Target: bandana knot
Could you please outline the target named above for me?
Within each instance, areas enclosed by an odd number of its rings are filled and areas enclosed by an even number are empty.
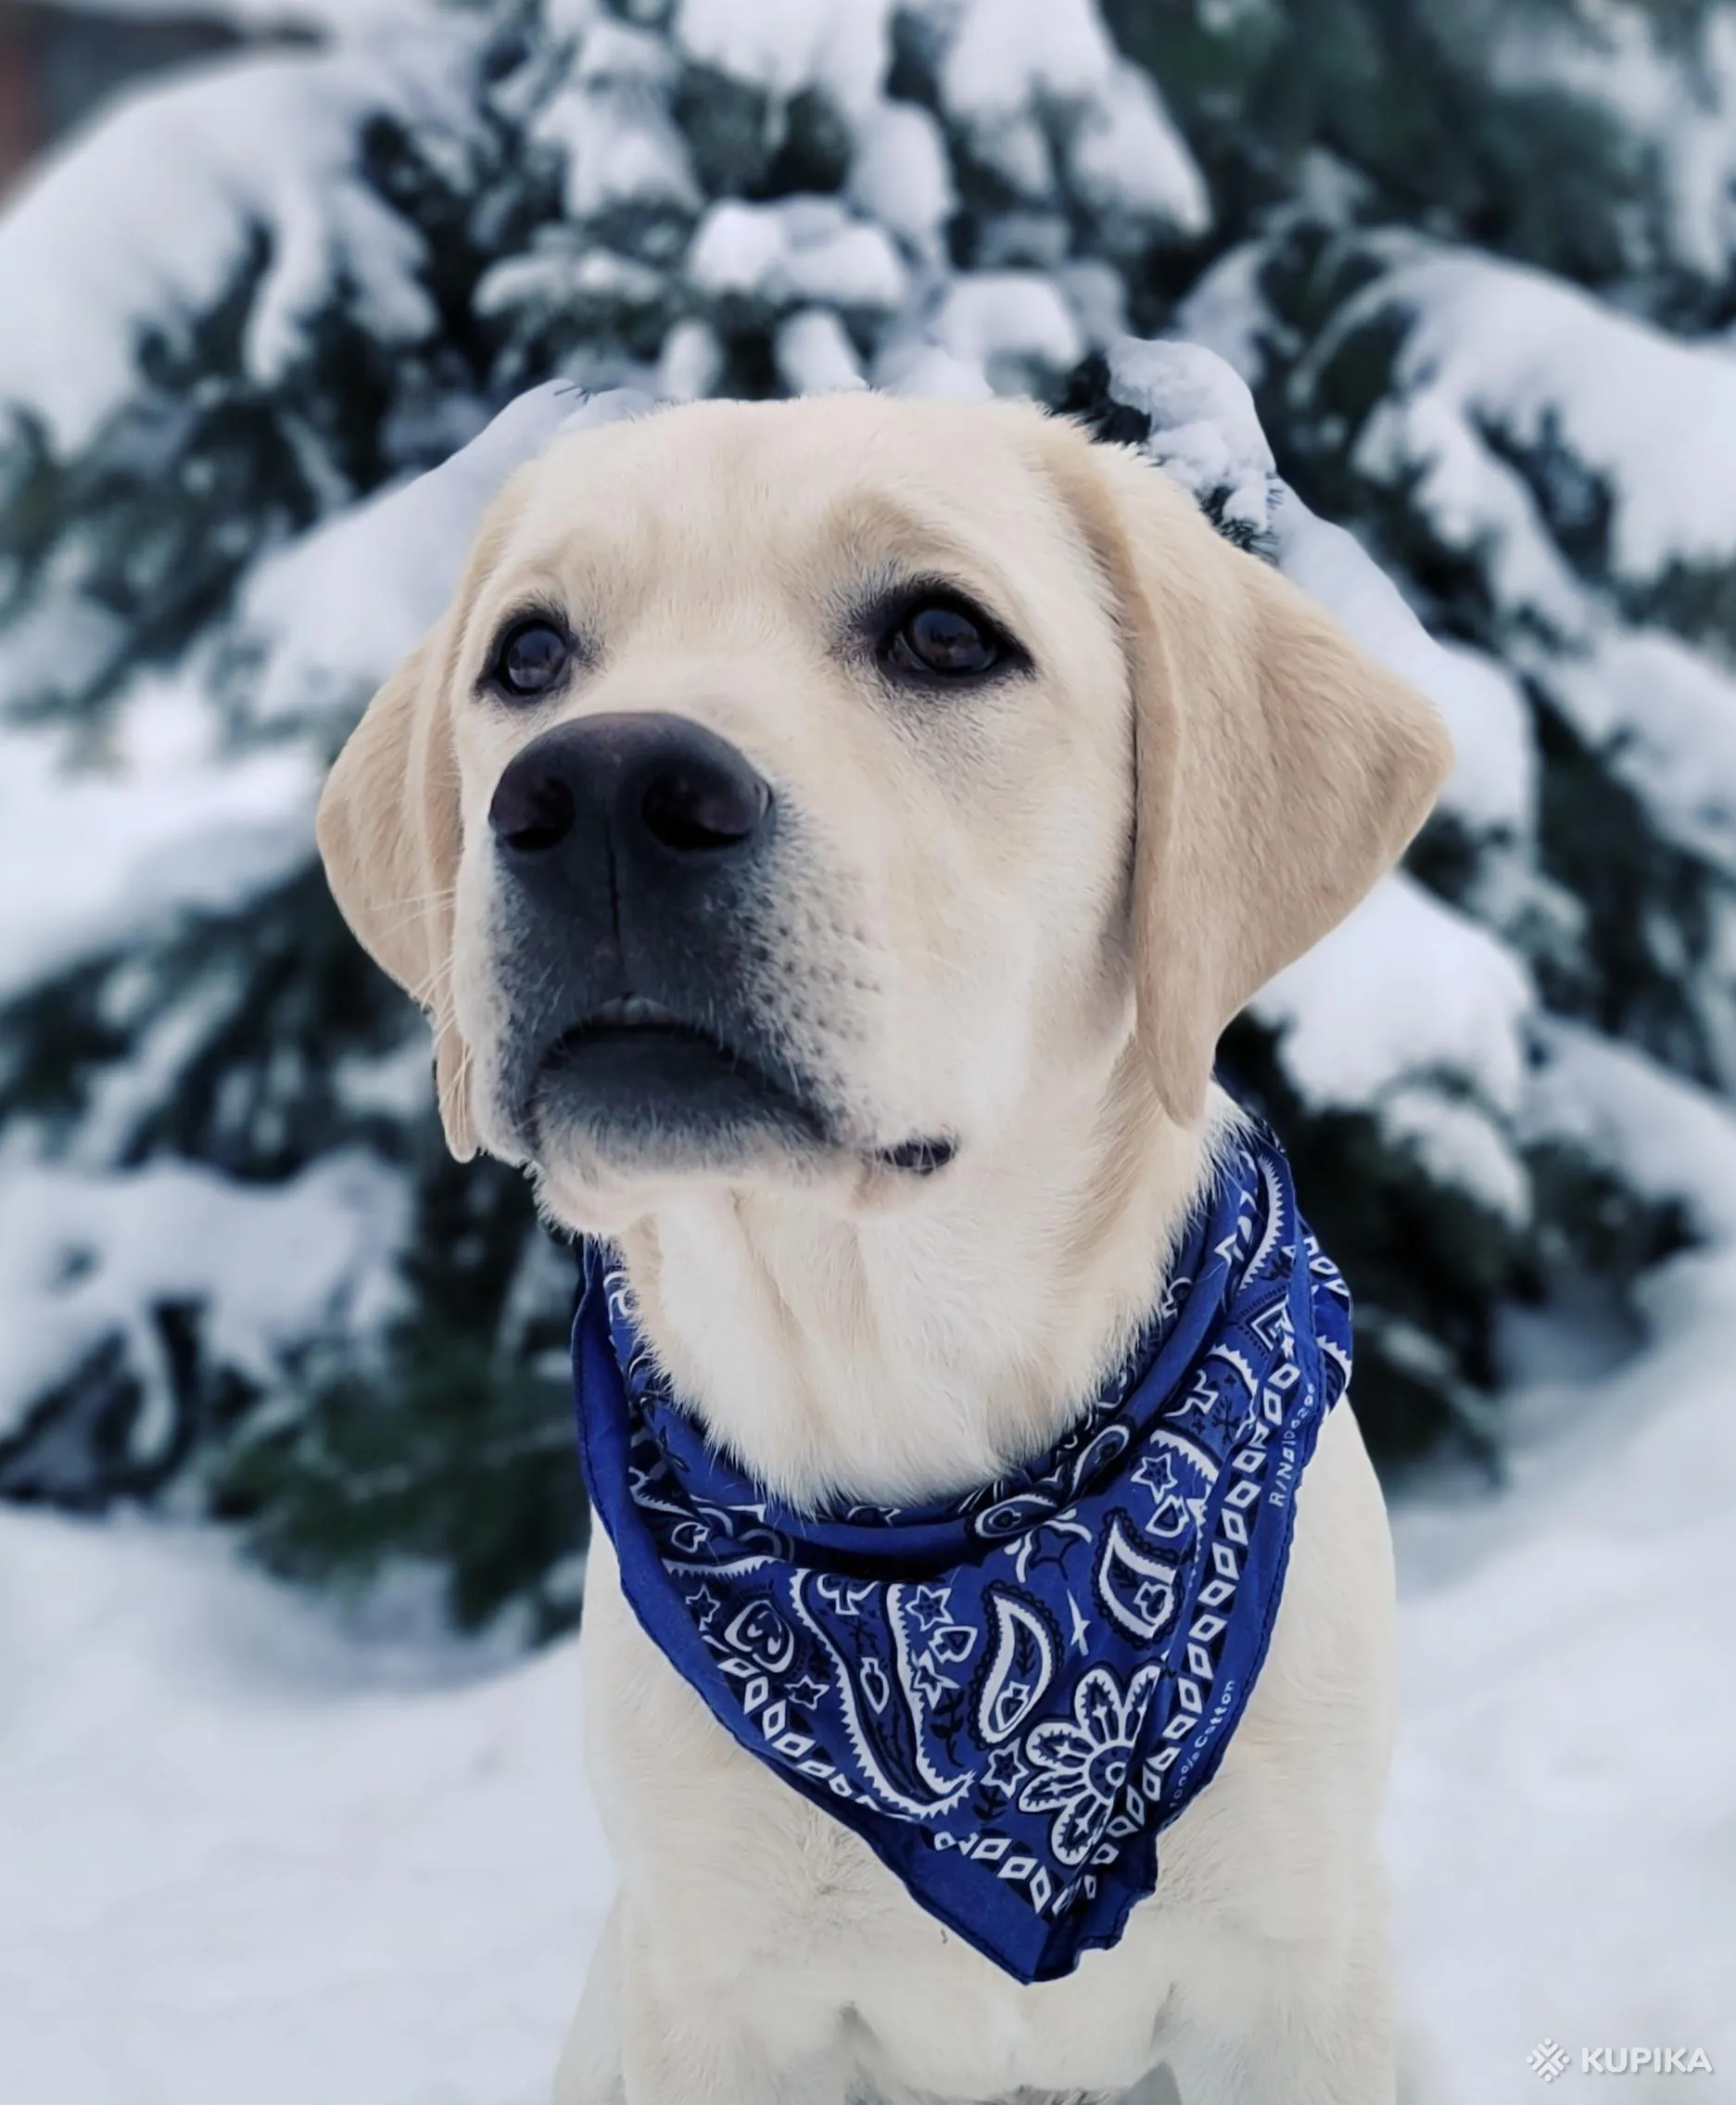
[[[808,1515],[789,1510],[729,1463],[676,1396],[638,1330],[626,1274],[604,1245],[588,1244],[572,1348],[582,1452],[592,1503],[615,1549],[627,1600],[648,1634],[742,1746],[862,1837],[923,1908],[1023,1983],[1062,1977],[1087,1949],[1113,1945],[1158,1879],[1157,1837],[1214,1775],[1263,1658],[1283,1587],[1299,1477],[1350,1373],[1350,1303],[1346,1285],[1298,1215],[1289,1168],[1274,1137],[1253,1124],[1233,1144],[1185,1229],[1160,1300],[1132,1353],[1064,1438],[1038,1463],[969,1496],[905,1506],[855,1503]]]

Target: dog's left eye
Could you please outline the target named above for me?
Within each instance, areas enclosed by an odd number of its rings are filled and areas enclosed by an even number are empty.
[[[882,644],[882,661],[893,671],[944,678],[977,677],[996,667],[1007,653],[987,621],[954,602],[936,599],[907,610]]]

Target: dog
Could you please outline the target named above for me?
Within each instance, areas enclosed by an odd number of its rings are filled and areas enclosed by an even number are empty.
[[[1264,981],[1330,930],[1402,854],[1446,775],[1451,748],[1431,708],[1268,565],[1221,539],[1159,468],[1029,403],[918,401],[862,393],[792,402],[696,402],[564,436],[510,481],[484,522],[451,608],[366,710],[324,790],[318,838],[337,903],[365,948],[429,1011],[448,1144],[524,1165],[551,1222],[619,1250],[646,1340],[716,1448],[793,1512],[843,1501],[919,1502],[995,1483],[1063,1437],[1162,1292],[1166,1259],[1239,1116],[1211,1076],[1220,1031]],[[1184,2105],[1391,2105],[1395,2084],[1377,1826],[1394,1710],[1394,1589],[1384,1502],[1349,1409],[1328,1414],[1298,1494],[1287,1578],[1263,1666],[1215,1776],[1163,1833],[1161,1875],[1116,1941],[1058,1979],[1020,1983],[922,1908],[858,1834],[744,1752],[639,1623],[602,1529],[590,1553],[582,1638],[588,1766],[621,1879],[555,2084],[559,2105],[825,2105],[1182,2099]]]

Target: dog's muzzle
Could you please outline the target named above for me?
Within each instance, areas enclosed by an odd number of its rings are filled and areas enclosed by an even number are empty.
[[[708,1159],[756,1135],[788,1143],[824,1138],[818,1095],[779,1040],[779,968],[767,931],[784,818],[770,784],[736,747],[695,721],[665,713],[600,714],[550,729],[515,756],[498,781],[488,814],[499,881],[498,970],[510,1018],[500,1077],[503,1104],[533,1157],[572,1142],[606,1151]]]

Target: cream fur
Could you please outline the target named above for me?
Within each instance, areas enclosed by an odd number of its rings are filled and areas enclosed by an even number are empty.
[[[1229,1110],[1208,1082],[1216,1035],[1249,993],[1348,912],[1420,824],[1450,755],[1431,712],[1273,572],[1223,544],[1157,471],[1023,405],[918,404],[861,396],[791,404],[702,404],[574,436],[519,474],[490,514],[447,619],[376,701],[332,774],[320,832],[335,893],[361,941],[432,1012],[450,1143],[517,1156],[498,1082],[511,1008],[496,978],[488,800],[515,750],[564,716],[640,707],[690,715],[737,743],[805,813],[814,850],[781,921],[803,1058],[834,1092],[843,1136],[823,1160],[687,1175],[598,1159],[532,1161],[542,1205],[564,1225],[620,1240],[651,1341],[721,1440],[787,1498],[919,1496],[978,1484],[1054,1439],[1152,1302],[1178,1224]],[[1351,1414],[1335,1411],[1300,1490],[1291,1573],[1266,1667],[1218,1777],[1163,1838],[1161,1883],[1118,1946],[1051,1986],[1020,1988],[919,1910],[862,1845],[735,1747],[625,1611],[606,1541],[593,1551],[584,1635],[589,1766],[623,1883],[556,2085],[558,2105],[846,2105],[847,2100],[1165,2099],[1168,2067],[1185,2105],[1390,2105],[1393,2090],[1376,1825],[1391,1722],[1391,1580],[1384,1509]],[[841,640],[837,610],[866,578],[894,573],[957,577],[1022,638],[1035,670],[979,709],[893,710]],[[566,605],[602,648],[561,698],[514,716],[475,693],[490,639],[528,593]],[[874,1160],[905,1134],[956,1133],[957,1160],[920,1184]]]

